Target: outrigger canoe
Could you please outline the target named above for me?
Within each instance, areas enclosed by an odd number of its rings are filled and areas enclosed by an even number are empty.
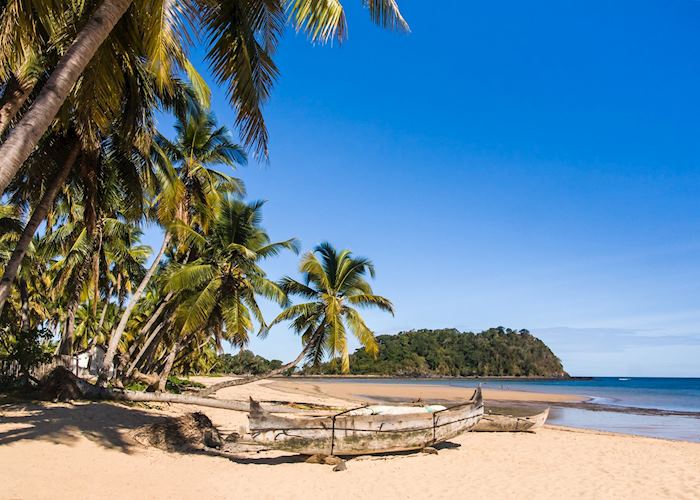
[[[516,416],[493,413],[485,413],[473,430],[479,432],[534,432],[545,424],[549,413],[549,407],[542,412],[531,416]]]
[[[425,448],[446,441],[474,428],[484,411],[481,389],[478,388],[470,400],[434,411],[424,408],[415,407],[415,412],[395,414],[351,414],[368,407],[357,408],[329,416],[293,418],[273,415],[263,409],[259,403],[251,399],[250,404],[249,425],[252,441],[268,447],[302,454],[345,455],[356,455],[414,450]]]

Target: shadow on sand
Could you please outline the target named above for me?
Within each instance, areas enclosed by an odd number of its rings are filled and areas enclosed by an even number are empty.
[[[106,448],[119,450],[125,453],[132,453],[138,449],[145,449],[129,437],[130,432],[142,426],[166,421],[167,417],[132,407],[104,402],[56,403],[7,399],[0,396],[0,447],[24,440],[41,440],[70,446],[76,444],[82,436]],[[286,454],[270,456],[265,450],[258,452],[253,451],[241,452],[206,449],[199,451],[175,451],[170,453],[199,454],[227,459],[240,464],[263,465],[278,465],[304,462],[308,457],[304,455]],[[391,453],[342,457],[347,460],[373,459],[377,460],[414,455],[421,451],[407,451]],[[433,446],[438,450],[443,450],[459,448],[458,444],[447,442]]]
[[[138,409],[115,404],[95,403],[58,404],[35,401],[8,400],[0,399],[0,446],[24,440],[43,440],[59,444],[71,445],[76,443],[81,436],[107,448],[117,449],[129,453],[137,445],[127,438],[127,431],[143,425],[162,421],[164,417]]]

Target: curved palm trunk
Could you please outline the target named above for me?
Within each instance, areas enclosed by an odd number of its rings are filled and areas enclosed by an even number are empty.
[[[103,307],[100,317],[97,329],[98,333],[102,329],[106,316],[110,302],[110,298],[112,295],[113,290],[113,286],[110,282],[107,293],[105,305]]]
[[[3,276],[0,282],[0,314],[2,311],[5,303],[8,297],[20,266],[36,231],[47,215],[52,206],[58,192],[65,182],[67,177],[75,163],[80,152],[80,145],[76,143],[66,159],[61,170],[53,179],[53,181],[44,194],[25,227],[22,234],[13,251],[12,255],[5,268]]]
[[[106,355],[98,379],[100,385],[106,382],[108,372],[111,368],[118,346],[120,340],[126,328],[127,323],[133,310],[141,297],[148,283],[155,272],[170,241],[170,234],[166,233],[161,247],[151,266],[137,289],[132,296],[122,316],[115,332],[111,335]]]
[[[166,387],[167,380],[173,367],[175,360],[176,356],[180,346],[179,342],[175,342],[169,353],[159,379],[157,389],[160,393],[161,392],[165,391]]]
[[[10,89],[6,90],[7,97],[0,108],[0,137],[7,130],[11,122],[17,114],[28,98],[32,91],[36,82],[32,81],[20,82],[15,76],[8,85],[12,85]]]
[[[64,371],[62,376],[70,379],[78,389],[83,397],[87,399],[144,402],[162,402],[187,404],[246,412],[250,410],[249,401],[224,400],[181,394],[137,392],[138,391],[108,389],[93,385],[68,371]],[[300,410],[289,406],[272,403],[262,403],[263,408],[268,412],[277,413],[299,413]],[[62,367],[54,370],[64,370]]]
[[[164,326],[163,322],[156,327],[146,340],[144,344],[137,355],[131,363],[128,368],[125,374],[125,377],[128,378],[132,376],[141,361],[155,339],[159,334]]]
[[[132,375],[143,357],[158,334],[163,328],[165,326],[165,322],[161,322],[150,334],[147,338],[136,356],[130,364],[125,373],[127,378]],[[169,292],[146,324],[139,332],[139,337],[147,334],[160,316],[162,312],[168,304],[174,293]],[[133,354],[137,345],[136,341],[129,351],[129,357],[133,356]]]
[[[251,383],[281,374],[299,364],[304,358],[313,345],[313,342],[308,342],[296,359],[276,369],[264,374],[221,382],[213,385],[207,388],[197,392],[197,395],[204,397],[211,395],[224,388],[243,385]]]
[[[29,156],[55,117],[76,82],[100,46],[111,32],[116,24],[134,0],[103,0],[61,59],[35,100],[19,122],[12,130],[7,139],[0,147],[0,192],[4,191],[20,167]]]

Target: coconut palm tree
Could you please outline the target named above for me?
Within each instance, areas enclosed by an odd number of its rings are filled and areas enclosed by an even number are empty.
[[[378,347],[374,334],[366,324],[356,308],[376,308],[393,314],[393,305],[388,299],[375,294],[365,278],[368,274],[374,278],[374,266],[367,258],[354,257],[349,250],[338,251],[328,243],[322,243],[301,258],[300,270],[305,277],[301,282],[287,276],[281,280],[280,287],[285,293],[302,297],[308,301],[290,306],[277,316],[270,326],[290,319],[294,331],[302,335],[304,348],[296,359],[266,374],[247,378],[221,382],[199,392],[204,397],[221,389],[266,378],[286,371],[299,363],[306,357],[317,365],[327,355],[340,357],[343,372],[349,372],[349,355],[347,345],[347,329],[351,331],[370,355],[377,355]]]
[[[176,137],[172,142],[161,135],[157,136],[153,148],[153,157],[157,172],[158,192],[154,200],[153,218],[166,228],[161,247],[140,285],[133,293],[116,329],[110,340],[104,361],[102,373],[107,373],[111,368],[121,336],[125,330],[130,316],[156,270],[171,241],[173,234],[189,234],[193,228],[205,231],[216,217],[223,198],[226,194],[242,194],[244,190],[242,182],[213,168],[218,166],[236,167],[247,163],[247,156],[241,147],[237,145],[225,127],[218,127],[212,114],[202,110],[196,110],[181,116],[175,126]]]
[[[267,325],[257,301],[259,295],[282,305],[287,301],[286,295],[275,282],[269,280],[260,266],[260,262],[285,250],[298,251],[298,242],[294,238],[279,242],[271,242],[269,236],[261,226],[263,202],[246,203],[230,197],[223,201],[220,214],[207,235],[193,235],[198,245],[198,258],[181,266],[171,274],[165,289],[185,297],[176,313],[176,324],[182,336],[211,327],[219,347],[223,338],[238,348],[247,345],[254,327],[253,318],[260,326],[260,332],[265,332]]]
[[[77,30],[74,38],[59,29],[61,36],[48,37],[43,52],[55,51],[62,54],[36,97],[0,148],[0,193],[4,190],[47,130],[88,65],[104,69],[108,67],[91,63],[106,39],[108,44],[141,44],[137,53],[151,64],[150,71],[156,74],[169,63],[190,72],[195,69],[179,59],[193,31],[209,42],[207,56],[217,81],[225,86],[232,104],[238,112],[237,121],[244,143],[256,148],[257,153],[267,155],[268,137],[260,107],[268,98],[278,71],[272,59],[288,16],[297,29],[306,32],[315,41],[325,41],[335,37],[342,39],[346,34],[345,15],[339,0],[272,0],[233,1],[201,0],[111,0],[71,2],[68,10],[63,2],[49,2],[38,0],[9,0],[2,13],[18,13],[21,22],[23,11],[49,12],[59,19],[65,19],[65,10],[74,14],[62,28],[75,26]],[[387,28],[408,29],[395,0],[370,0],[362,2],[368,7],[373,21]],[[0,55],[21,50],[21,39],[36,39],[32,22],[4,23],[21,34],[5,37],[0,30]],[[106,97],[105,102],[117,103],[127,90],[109,84],[111,71],[98,71],[94,78],[104,84],[93,87],[79,85],[94,97]],[[104,60],[114,60],[113,47],[109,46],[107,51],[103,51]],[[68,46],[60,46],[67,40],[72,40]],[[94,109],[93,116],[97,116],[100,109]]]
[[[176,311],[174,321],[176,336],[173,340],[170,355],[174,358],[178,349],[192,343],[202,345],[207,337],[212,337],[220,350],[223,339],[237,347],[246,346],[254,329],[254,319],[260,326],[259,333],[263,334],[268,327],[258,304],[258,297],[264,297],[282,305],[287,304],[286,296],[276,283],[268,279],[260,264],[264,259],[277,255],[284,250],[298,251],[298,243],[295,238],[273,243],[261,225],[263,202],[246,203],[230,197],[223,201],[219,216],[206,236],[192,232],[191,239],[196,249],[197,258],[177,268],[170,276],[165,290],[176,293],[180,300],[180,305]],[[167,378],[167,372],[160,379]]]
[[[342,371],[346,374],[349,370],[349,354],[347,346],[347,329],[351,332],[370,355],[376,355],[378,347],[374,334],[367,326],[356,308],[376,308],[393,314],[393,305],[388,299],[374,294],[371,287],[364,277],[368,274],[374,278],[374,266],[367,258],[354,257],[349,250],[338,251],[328,243],[322,243],[303,257],[299,270],[304,274],[304,280],[300,282],[290,277],[285,277],[281,282],[281,287],[287,294],[300,296],[310,301],[291,306],[281,313],[272,324],[291,319],[293,329],[301,334],[306,345],[310,347],[308,354],[311,361],[316,364],[320,363],[325,354],[340,358]]]

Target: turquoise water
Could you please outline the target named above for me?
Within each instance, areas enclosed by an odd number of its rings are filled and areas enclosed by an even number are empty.
[[[468,387],[475,387],[479,384],[487,388],[548,393],[558,393],[579,395],[590,399],[597,411],[588,409],[553,406],[548,423],[590,429],[700,442],[700,378],[645,378],[623,377],[594,377],[589,379],[539,380],[493,379],[335,379],[331,381],[346,382],[413,384],[429,384]],[[675,412],[681,412],[686,414],[646,414],[645,410]],[[623,406],[627,411],[604,411],[618,408]]]

